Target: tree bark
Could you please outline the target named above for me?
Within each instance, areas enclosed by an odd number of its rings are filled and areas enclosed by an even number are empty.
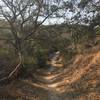
[[[8,78],[10,78],[14,76],[16,77],[21,69],[23,61],[22,60],[22,56],[21,52],[18,52],[19,63],[18,64],[13,71],[9,74]]]
[[[18,74],[20,71],[22,67],[23,61],[23,59],[21,51],[18,52],[18,57],[19,61],[16,67],[10,72],[8,76],[6,76],[1,79],[0,78],[0,82],[6,82],[7,80],[7,83],[10,79],[10,81],[18,76]]]

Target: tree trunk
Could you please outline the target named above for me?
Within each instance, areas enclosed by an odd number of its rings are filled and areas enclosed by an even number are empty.
[[[10,74],[8,76],[4,77],[2,79],[0,79],[0,82],[2,82],[2,83],[4,82],[5,83],[6,82],[6,83],[17,77],[22,67],[22,54],[20,52],[18,52],[19,62],[16,67],[13,69],[13,71],[10,72]],[[8,81],[6,82],[6,81]]]
[[[9,74],[8,78],[17,77],[17,76],[20,71],[22,67],[22,56],[21,52],[18,52],[19,63],[17,65],[13,71]]]
[[[18,56],[19,62],[13,71],[9,74],[8,78],[12,79],[10,78],[14,77],[17,77],[19,72],[20,72],[23,64],[23,60],[22,51],[22,42],[20,38],[16,38],[16,42],[15,43]]]

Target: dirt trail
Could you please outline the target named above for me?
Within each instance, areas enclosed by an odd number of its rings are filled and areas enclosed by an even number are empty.
[[[60,68],[53,68],[53,70],[45,69],[41,69],[32,74],[33,76],[33,78],[29,79],[22,79],[14,81],[13,83],[9,85],[4,89],[5,88],[0,89],[0,95],[1,99],[0,100],[100,100],[100,51],[96,51],[98,52],[93,52],[87,55],[78,55],[76,56],[74,61],[68,66]]]

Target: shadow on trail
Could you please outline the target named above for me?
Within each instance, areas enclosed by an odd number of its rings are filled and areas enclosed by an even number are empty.
[[[96,52],[86,55],[77,55],[72,63],[68,66],[66,66],[58,68],[54,66],[50,66],[47,68],[46,68],[36,69],[38,70],[34,73],[33,73],[31,78],[29,79],[22,79],[14,81],[10,86],[7,86],[7,90],[6,94],[9,94],[8,97],[10,96],[16,98],[13,100],[99,100],[100,98],[100,77],[99,79],[100,73],[100,52]],[[4,99],[7,100],[9,99]],[[10,98],[9,100],[11,100]]]

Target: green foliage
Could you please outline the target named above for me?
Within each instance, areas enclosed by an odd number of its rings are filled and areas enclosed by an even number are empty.
[[[80,4],[79,2],[79,7],[83,8],[91,1],[93,0],[81,0]]]
[[[46,65],[46,61],[48,60],[48,56],[50,52],[54,52],[59,50],[64,56],[64,62],[65,64],[69,63],[75,54],[84,52],[84,45],[89,43],[90,38],[89,37],[91,36],[91,32],[88,30],[88,26],[75,24],[71,25],[63,24],[60,25],[55,25],[41,26],[39,30],[38,28],[37,34],[36,32],[37,36],[35,40],[34,37],[33,37],[28,40],[23,42],[22,46],[23,58],[23,71],[26,75],[24,76],[27,76],[28,75],[30,71],[37,69],[39,67],[45,67]],[[7,47],[6,42],[3,45],[2,49],[0,49],[0,51],[2,54],[6,54],[8,53],[14,57],[15,55],[14,56],[15,51],[13,47],[11,46]],[[99,29],[100,28],[96,29],[97,34],[99,33]],[[6,50],[4,47],[4,45],[7,48]],[[9,36],[7,35],[6,35],[7,37]],[[17,59],[17,56],[16,57]]]
[[[100,35],[100,26],[98,26],[95,31],[96,31],[96,34],[99,35]]]
[[[52,5],[51,8],[52,13],[53,12],[59,8],[55,5]]]
[[[41,49],[39,49],[36,53],[37,63],[38,67],[45,67],[46,65],[46,58],[45,51]]]
[[[63,51],[64,62],[63,60],[64,64],[66,64],[70,63],[70,62],[73,57],[74,56],[75,56],[77,52],[76,53],[75,49],[71,48],[67,48],[67,49]]]

